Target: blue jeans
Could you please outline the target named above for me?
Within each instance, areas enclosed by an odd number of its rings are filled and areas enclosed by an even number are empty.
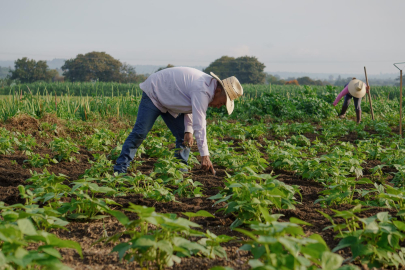
[[[130,163],[133,159],[137,150],[151,129],[158,116],[160,115],[176,139],[176,148],[182,149],[176,152],[175,156],[186,164],[189,156],[189,151],[185,151],[183,144],[185,131],[184,118],[184,114],[180,114],[176,119],[169,112],[163,113],[156,107],[148,96],[144,92],[139,107],[135,125],[132,131],[124,142],[121,153],[114,167],[114,172],[125,173],[130,165]]]

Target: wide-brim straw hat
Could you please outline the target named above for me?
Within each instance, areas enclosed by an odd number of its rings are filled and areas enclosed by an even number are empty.
[[[350,94],[354,97],[358,98],[362,98],[366,93],[366,84],[360,80],[356,79],[352,79],[348,85],[348,90]]]
[[[210,72],[211,76],[213,76],[222,86],[226,93],[227,98],[226,105],[227,110],[229,115],[233,112],[234,108],[234,100],[243,95],[243,90],[242,86],[236,77],[233,76],[222,80],[212,72]]]

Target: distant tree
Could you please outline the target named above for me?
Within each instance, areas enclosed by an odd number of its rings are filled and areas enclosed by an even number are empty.
[[[50,81],[54,75],[54,71],[49,71],[46,61],[36,61],[32,59],[31,60],[26,57],[21,58],[15,61],[15,66],[14,70],[9,71],[11,75],[10,79],[14,80],[18,80],[23,83],[29,83],[42,80],[45,81]]]
[[[209,74],[211,72],[212,72],[221,78],[226,78],[232,76],[238,76],[234,75],[236,70],[235,67],[235,59],[234,57],[222,56],[221,58],[217,59],[213,62],[206,68],[202,71]]]
[[[49,71],[52,72],[52,82],[64,82],[64,76],[61,76],[58,70],[57,69],[53,69]]]
[[[93,81],[97,80],[106,82],[115,81],[120,81],[121,77],[121,71],[123,64],[119,60],[115,59],[110,55],[104,52],[94,52],[96,51],[85,54],[78,54],[76,58],[67,60],[63,66],[62,65],[63,75],[70,81]]]
[[[48,71],[51,78],[53,81],[53,78],[59,76],[59,72],[55,69],[52,69]]]
[[[124,83],[128,83],[137,82],[138,77],[136,73],[135,68],[126,63],[123,63],[120,70],[120,82]]]
[[[135,78],[137,78],[136,82],[142,82],[146,80],[148,76],[144,74],[140,74]]]
[[[352,79],[352,77],[343,78],[339,75],[337,79],[334,81],[334,85],[337,86],[343,86],[350,82]]]
[[[221,78],[226,78],[232,76],[236,76],[241,83],[261,84],[265,82],[266,75],[264,72],[265,65],[258,61],[257,57],[253,57],[245,56],[236,58],[224,56],[212,62],[206,69],[202,70],[207,73],[212,72],[219,76]]]
[[[306,76],[304,77],[298,78],[297,80],[300,85],[321,85],[319,86],[323,85],[322,81],[318,80],[314,80]]]
[[[165,67],[161,67],[155,72],[158,72],[165,69],[175,67],[174,65],[169,64]]]
[[[298,81],[295,79],[285,82],[285,85],[299,85]]]
[[[282,79],[281,80],[279,75],[276,75],[266,74],[266,81],[268,84],[279,85],[283,85],[285,84],[285,80]]]
[[[262,84],[265,82],[265,75],[264,70],[265,66],[263,63],[259,62],[257,58],[256,57],[252,57],[244,56],[245,57],[240,57],[235,59],[237,74],[238,75],[235,75],[241,83]]]

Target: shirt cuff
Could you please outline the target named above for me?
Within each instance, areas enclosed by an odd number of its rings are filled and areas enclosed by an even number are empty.
[[[188,132],[193,134],[194,130],[193,130],[192,126],[186,126],[185,128],[185,132]]]
[[[209,156],[209,153],[208,146],[206,145],[200,148],[199,146],[200,157],[201,156]]]

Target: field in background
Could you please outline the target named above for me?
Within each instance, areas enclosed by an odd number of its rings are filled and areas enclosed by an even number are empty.
[[[142,93],[138,84],[106,83],[101,82],[93,83],[85,83],[81,82],[77,83],[58,83],[60,82],[48,83],[39,82],[37,83],[25,84],[0,87],[0,95],[11,95],[14,93],[28,93],[44,95],[50,94],[78,96],[110,96],[131,95],[136,96]],[[297,95],[305,89],[305,86],[286,85],[243,85],[244,90],[246,95],[253,96],[260,96],[262,93],[269,92],[279,93],[285,95]],[[399,97],[399,87],[395,86],[371,86],[373,97],[387,97],[391,99]],[[332,91],[338,94],[344,87],[331,86],[311,86],[319,94]]]

